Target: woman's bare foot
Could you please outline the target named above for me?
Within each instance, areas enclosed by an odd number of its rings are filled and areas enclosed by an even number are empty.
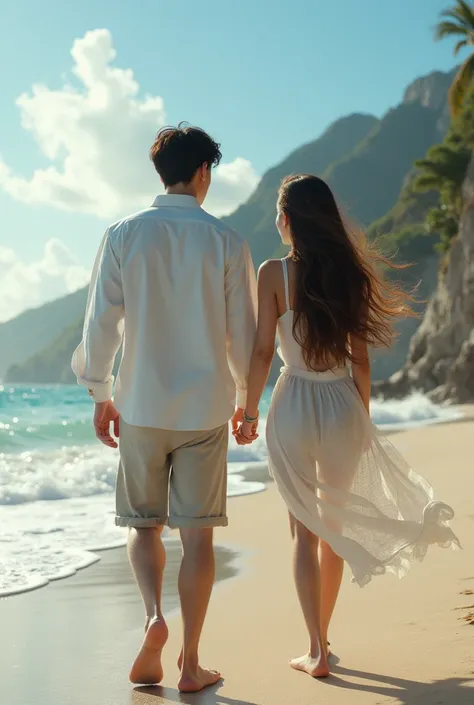
[[[217,671],[205,669],[198,666],[193,673],[187,673],[183,672],[178,683],[178,688],[180,692],[184,692],[191,693],[200,691],[207,687],[216,684],[221,678],[221,674]]]
[[[132,667],[129,678],[131,682],[136,684],[153,685],[160,683],[163,677],[163,670],[161,662],[161,656],[162,650],[168,638],[168,629],[164,620],[158,618],[150,621],[146,631],[144,641]]]
[[[313,657],[309,654],[302,657],[290,660],[290,666],[296,670],[305,672],[314,678],[324,678],[329,676],[329,666],[326,654],[322,654],[316,658]]]

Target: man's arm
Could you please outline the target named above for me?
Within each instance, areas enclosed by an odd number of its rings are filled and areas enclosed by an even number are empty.
[[[86,310],[82,342],[75,351],[72,358],[72,368],[80,384],[87,387],[91,396],[97,404],[112,399],[113,379],[112,372],[116,355],[122,341],[123,333],[124,305],[120,267],[119,262],[110,242],[109,233],[107,229],[96,259],[92,274]]]
[[[255,271],[250,252],[247,243],[241,240],[228,264],[225,279],[225,288],[227,319],[227,350],[229,366],[237,389],[237,406],[241,409],[245,408],[246,402],[250,362],[256,335],[257,303],[257,291]]]

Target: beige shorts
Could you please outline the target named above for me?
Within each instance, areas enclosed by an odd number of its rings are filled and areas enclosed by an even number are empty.
[[[226,515],[228,424],[211,431],[173,431],[128,425],[121,419],[120,426],[120,461],[116,491],[116,525],[143,528],[165,525],[175,528],[227,526],[228,521]]]

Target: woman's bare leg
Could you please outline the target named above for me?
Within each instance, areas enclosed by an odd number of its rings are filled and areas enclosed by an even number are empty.
[[[338,597],[342,581],[344,566],[344,560],[336,554],[328,543],[321,539],[319,549],[319,561],[321,576],[321,634],[328,644],[328,630]],[[334,445],[330,447],[332,455],[330,462],[326,459],[318,464],[318,482],[338,490],[348,492],[351,487],[357,467],[357,462],[349,462],[342,457],[337,459],[335,455]],[[331,505],[335,508],[341,507],[340,500],[333,497],[319,489],[318,496],[323,502],[322,517],[328,529],[337,534],[341,534],[343,530],[340,518],[331,511]],[[358,458],[361,454],[355,449],[354,456]]]
[[[325,677],[329,675],[329,670],[327,656],[327,645],[322,635],[321,628],[321,587],[318,551],[319,539],[294,518],[290,516],[290,521],[294,544],[294,577],[298,596],[309,635],[310,643],[309,652],[304,656],[290,661],[290,665],[297,670],[303,671],[314,677]]]
[[[320,541],[319,552],[319,561],[321,581],[321,636],[324,642],[328,642],[328,630],[331,619],[339,593],[343,576],[344,564],[343,559],[334,552],[330,545],[324,541]]]

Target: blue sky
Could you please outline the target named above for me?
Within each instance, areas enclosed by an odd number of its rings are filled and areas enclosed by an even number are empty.
[[[39,302],[73,286],[90,267],[104,227],[119,212],[143,205],[133,189],[133,175],[142,168],[136,182],[145,191],[154,190],[154,175],[147,161],[146,147],[153,135],[155,118],[171,124],[184,119],[204,127],[222,142],[225,167],[220,175],[211,206],[216,212],[227,210],[247,196],[259,175],[297,146],[318,136],[331,121],[355,110],[380,115],[399,101],[406,85],[415,78],[436,69],[447,70],[454,65],[451,42],[434,43],[433,26],[448,0],[398,0],[397,4],[375,0],[291,0],[192,1],[136,0],[132,3],[90,0],[70,4],[59,0],[0,0],[0,63],[2,67],[0,154],[4,168],[9,168],[7,194],[0,181],[0,206],[2,214],[0,273],[7,272],[0,290],[0,298],[13,309]],[[64,84],[84,97],[84,74],[100,84],[102,80],[101,58],[109,43],[117,55],[110,66],[132,70],[137,85],[122,102],[116,96],[108,109],[90,116],[86,100],[71,107],[64,98]],[[74,62],[70,52],[74,41],[97,29],[109,30],[107,35],[93,34],[78,49],[79,60],[84,62],[83,79],[72,73]],[[16,106],[20,94],[31,94],[33,84],[43,84],[51,90],[47,95]],[[57,167],[52,184],[30,182],[34,170]],[[89,123],[96,139],[102,135],[109,146],[97,156],[84,131]],[[68,149],[74,157],[67,189],[61,176]],[[156,99],[135,111],[134,100],[145,101],[148,94]],[[94,179],[106,160],[108,172]],[[119,92],[127,82],[126,74],[121,74]],[[133,107],[125,120],[124,105]],[[66,203],[72,212],[59,210]],[[112,73],[103,81],[116,81]],[[8,315],[0,306],[0,319]],[[157,97],[163,98],[164,106],[158,106]]]

